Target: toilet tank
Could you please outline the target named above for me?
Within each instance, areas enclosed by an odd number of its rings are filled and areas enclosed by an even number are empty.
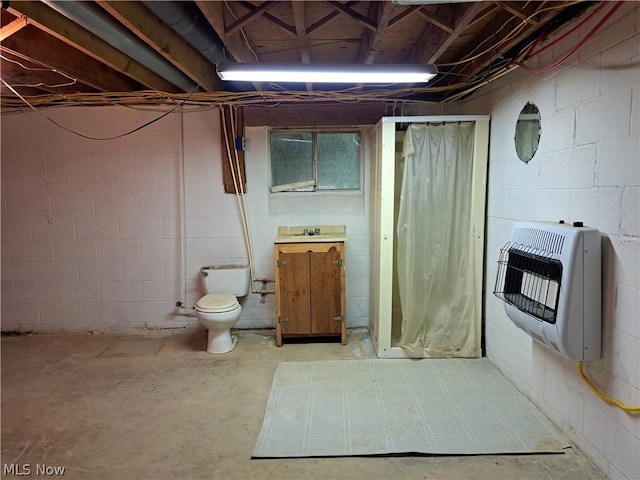
[[[250,277],[250,267],[247,265],[229,264],[231,265],[217,265],[203,266],[200,270],[203,281],[205,292],[208,294],[231,294],[237,297],[244,297],[249,293]]]

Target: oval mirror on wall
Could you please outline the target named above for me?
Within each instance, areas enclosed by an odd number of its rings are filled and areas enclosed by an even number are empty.
[[[536,105],[531,103],[527,103],[520,112],[516,125],[515,134],[515,146],[518,157],[521,161],[528,163],[536,153],[539,143],[541,132],[540,112]]]

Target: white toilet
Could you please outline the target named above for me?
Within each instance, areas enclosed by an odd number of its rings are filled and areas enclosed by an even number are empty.
[[[238,297],[244,297],[249,293],[250,273],[250,267],[245,265],[216,265],[202,267],[200,271],[206,295],[198,301],[195,308],[197,317],[200,322],[208,331],[208,339],[207,352],[214,354],[228,353],[236,347],[237,339],[231,336],[230,330],[241,316],[241,307],[238,301]]]

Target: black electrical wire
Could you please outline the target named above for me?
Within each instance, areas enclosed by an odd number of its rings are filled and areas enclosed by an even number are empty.
[[[36,108],[31,104],[11,86],[2,79],[0,81],[6,86],[27,105],[36,112],[41,115],[47,120],[65,131],[86,139],[101,141],[113,140],[130,135],[147,127],[155,123],[184,106],[200,87],[205,78],[209,75],[211,68],[210,66],[198,83],[192,90],[185,99],[166,112],[153,119],[148,121],[141,125],[131,130],[124,133],[109,137],[95,137],[88,135],[86,135],[66,127],[48,116]]]

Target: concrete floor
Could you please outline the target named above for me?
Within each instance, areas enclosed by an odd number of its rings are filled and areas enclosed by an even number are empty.
[[[495,479],[598,479],[605,478],[575,447],[560,455],[448,457],[426,456],[364,457],[251,460],[250,455],[260,429],[273,375],[279,362],[371,358],[375,356],[366,330],[349,331],[349,343],[345,346],[336,343],[286,344],[281,348],[274,347],[272,331],[239,331],[239,345],[232,353],[214,357],[205,352],[205,333],[141,336],[27,336],[2,338],[2,365],[2,478],[10,478],[28,468],[33,476],[42,471],[36,466],[65,467],[64,478],[71,479],[375,479],[448,479],[452,478]]]

